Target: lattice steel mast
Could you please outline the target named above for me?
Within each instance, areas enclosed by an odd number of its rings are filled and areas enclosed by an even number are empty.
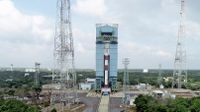
[[[173,78],[172,84],[172,88],[177,87],[177,88],[181,88],[183,84],[187,83],[187,76],[186,59],[186,51],[184,43],[185,35],[186,37],[185,32],[185,0],[181,0],[181,4],[180,17],[180,24],[178,32],[178,36],[176,50],[174,65]]]
[[[129,91],[129,76],[128,69],[128,65],[130,61],[129,62],[129,58],[124,58],[123,62],[122,62],[124,65],[124,70],[123,85],[123,95],[122,102],[125,106],[127,104],[130,99],[130,97],[128,93]]]
[[[159,64],[159,68],[158,77],[158,85],[161,86],[162,84],[162,66],[163,65]]]
[[[40,63],[36,62],[35,63],[35,73],[34,77],[35,81],[35,87],[39,87],[40,86],[39,83],[40,83],[39,80],[40,66]]]
[[[59,92],[52,92],[52,96],[51,101],[54,102],[54,100],[58,100],[56,101],[59,102],[63,105],[67,105],[71,100],[72,95],[74,99],[74,94],[72,91],[73,88],[73,91],[76,84],[76,78],[74,60],[74,49],[71,24],[70,0],[57,0],[57,13],[56,24],[54,42],[54,75],[52,78],[53,82],[58,84],[60,88],[59,87]],[[64,107],[62,107],[62,111],[64,111]]]

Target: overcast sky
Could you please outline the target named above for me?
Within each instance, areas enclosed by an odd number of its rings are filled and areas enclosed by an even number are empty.
[[[174,59],[179,21],[180,0],[72,0],[72,23],[76,60],[76,68],[95,68],[95,23],[115,23],[119,24],[119,42],[118,67],[122,68],[122,58],[129,57],[131,62],[130,63],[129,68],[158,68],[158,64],[161,63],[163,68],[173,68]],[[40,62],[42,67],[53,67],[53,45],[54,31],[56,12],[56,0],[0,0],[0,67],[8,67],[11,63],[16,67],[33,67],[35,61]],[[187,0],[186,5],[187,20],[186,22],[187,36],[186,41],[188,68],[191,69],[200,69],[200,13],[199,15],[200,7],[200,0]]]

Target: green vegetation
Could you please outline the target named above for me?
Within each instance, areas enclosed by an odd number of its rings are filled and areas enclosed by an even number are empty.
[[[57,110],[55,108],[50,111],[52,112],[57,112]]]
[[[4,90],[0,89],[0,96],[1,94],[1,93],[10,94],[15,93],[13,94],[20,95],[21,93],[25,93],[25,94],[29,91],[34,91],[39,89],[35,89],[34,84],[34,73],[29,73],[29,75],[27,76],[23,75],[26,73],[22,71],[12,71],[14,72],[6,71],[0,71],[0,88],[4,88]],[[140,83],[148,83],[152,85],[154,85],[158,87],[158,70],[154,69],[156,70],[151,69],[148,73],[144,73],[143,74],[142,69],[133,69],[135,70],[129,69],[129,76],[130,84],[133,85]],[[198,70],[189,70],[188,73],[188,83],[185,88],[188,88],[194,90],[199,90],[200,88],[200,71]],[[82,69],[84,70],[78,70],[76,71],[77,77],[77,82],[84,82],[86,78],[95,78],[95,71],[91,69],[85,70],[87,69]],[[51,77],[49,77],[52,73],[49,71],[41,71],[39,77],[40,81],[40,85],[51,83]],[[162,70],[162,76],[165,77],[172,77],[173,70]],[[122,83],[123,83],[123,69],[118,71],[118,81]],[[171,86],[171,81],[165,82],[163,79],[162,83],[165,87],[166,88],[170,88]],[[8,80],[11,79],[13,80]],[[38,90],[37,93],[39,92]],[[13,91],[14,89],[14,93]]]
[[[0,112],[41,112],[36,108],[31,106],[24,103],[20,101],[14,100],[0,100]]]
[[[32,87],[34,82],[34,73],[28,73],[31,75],[27,76],[24,76],[25,72],[19,71],[12,71],[14,72],[6,71],[0,71],[0,87],[19,88],[23,86],[25,86]],[[134,70],[130,69],[129,71],[130,79],[130,84],[147,83],[154,85],[157,85],[158,70],[149,70],[149,72],[147,73],[143,73],[142,70]],[[95,71],[93,70],[78,70],[76,74],[77,74],[77,82],[83,82],[85,78],[95,78]],[[188,73],[188,81],[192,83],[192,84],[188,86],[195,86],[200,84],[195,82],[200,81],[200,71],[198,70],[189,70]],[[49,71],[41,71],[39,77],[40,75],[40,84],[46,84],[51,82],[51,77],[43,77],[46,76],[51,75],[51,72]],[[172,77],[173,70],[162,70],[162,76],[165,77]],[[123,82],[123,70],[119,70],[118,75],[118,81]],[[167,83],[164,85],[171,87],[169,84],[171,83]],[[8,81],[7,79],[13,79],[12,81]]]
[[[174,99],[176,100],[170,99],[154,99],[153,97],[149,96],[140,95],[135,99],[136,109],[137,107],[137,112],[200,112],[200,97],[196,98],[188,99],[180,98]]]
[[[131,85],[134,85],[140,83],[148,83],[150,84],[158,87],[159,86],[158,81],[158,72],[160,71],[156,70],[149,70],[149,72],[147,73],[143,73],[142,70],[129,70],[129,80]],[[188,84],[184,87],[182,88],[186,88],[194,90],[199,90],[200,88],[200,71],[198,70],[189,70],[188,73]],[[172,77],[173,71],[174,70],[162,70],[162,77]],[[171,80],[170,80],[166,82],[163,80],[162,79],[162,84],[163,84],[165,88],[171,88],[171,84],[172,84]],[[118,75],[118,81],[122,83],[123,83],[123,70],[119,70]]]
[[[96,77],[95,74],[96,74],[94,70],[81,70],[77,71],[76,75],[77,73],[77,82],[85,82],[85,79],[88,78],[95,78]]]
[[[25,72],[19,71],[12,71],[14,72],[6,71],[0,71],[0,87],[3,88],[14,88],[18,89],[16,88],[29,87],[27,88],[33,87],[34,83],[34,73],[32,72],[29,73],[29,75],[25,76]],[[52,82],[51,81],[50,79],[52,78],[47,78],[43,77],[43,76],[51,74],[50,72],[40,72],[40,78],[39,76],[40,82],[40,84],[44,84]]]

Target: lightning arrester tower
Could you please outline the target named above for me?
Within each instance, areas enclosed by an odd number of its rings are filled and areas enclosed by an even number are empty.
[[[178,32],[178,38],[177,40],[176,51],[174,64],[173,79],[172,84],[172,88],[177,87],[177,88],[181,88],[186,82],[187,84],[187,76],[186,59],[186,50],[184,40],[186,35],[185,34],[185,22],[184,24],[185,20],[185,0],[181,0],[181,4],[180,17],[180,24]]]
[[[40,68],[40,64],[41,63],[35,62],[35,87],[39,87],[39,78]]]
[[[163,65],[159,64],[159,68],[158,77],[158,85],[161,86],[162,82],[162,66]]]
[[[124,64],[124,70],[123,85],[123,95],[122,102],[124,105],[128,104],[128,102],[130,99],[130,97],[128,93],[129,91],[129,76],[128,69],[128,65],[130,61],[129,62],[129,58],[123,58],[125,59],[121,62]]]
[[[71,23],[70,1],[71,0],[57,0],[57,13],[56,24],[54,42],[54,70],[52,78],[52,82],[56,83],[59,87],[59,92],[55,90],[53,91],[52,89],[51,98],[51,103],[58,102],[62,105],[61,110],[64,111],[64,106],[69,104],[69,103],[74,101],[70,100],[75,97],[76,94],[73,93],[76,92],[71,90],[75,90],[76,81],[76,77],[74,61],[74,49],[72,32]]]

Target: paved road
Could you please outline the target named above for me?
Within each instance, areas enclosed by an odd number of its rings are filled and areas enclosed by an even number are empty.
[[[98,112],[109,112],[109,96],[102,96],[101,99],[98,110]]]
[[[79,95],[81,102],[83,102],[86,106],[85,110],[82,112],[96,112],[97,108],[98,110],[98,106],[100,99],[101,98],[95,97],[86,97],[86,94],[88,93],[81,93],[83,94],[79,94]]]
[[[123,110],[120,106],[121,104],[121,99],[123,98],[117,97],[110,97],[110,112],[119,112]]]
[[[81,100],[85,105],[86,103],[86,107],[84,111],[82,112],[97,112],[99,101],[100,103],[100,98],[96,97],[86,97],[86,93],[82,93],[80,94],[79,92],[79,96]],[[109,102],[109,108],[110,112],[119,112],[123,110],[120,106],[121,104],[121,98],[119,97],[110,97]]]

